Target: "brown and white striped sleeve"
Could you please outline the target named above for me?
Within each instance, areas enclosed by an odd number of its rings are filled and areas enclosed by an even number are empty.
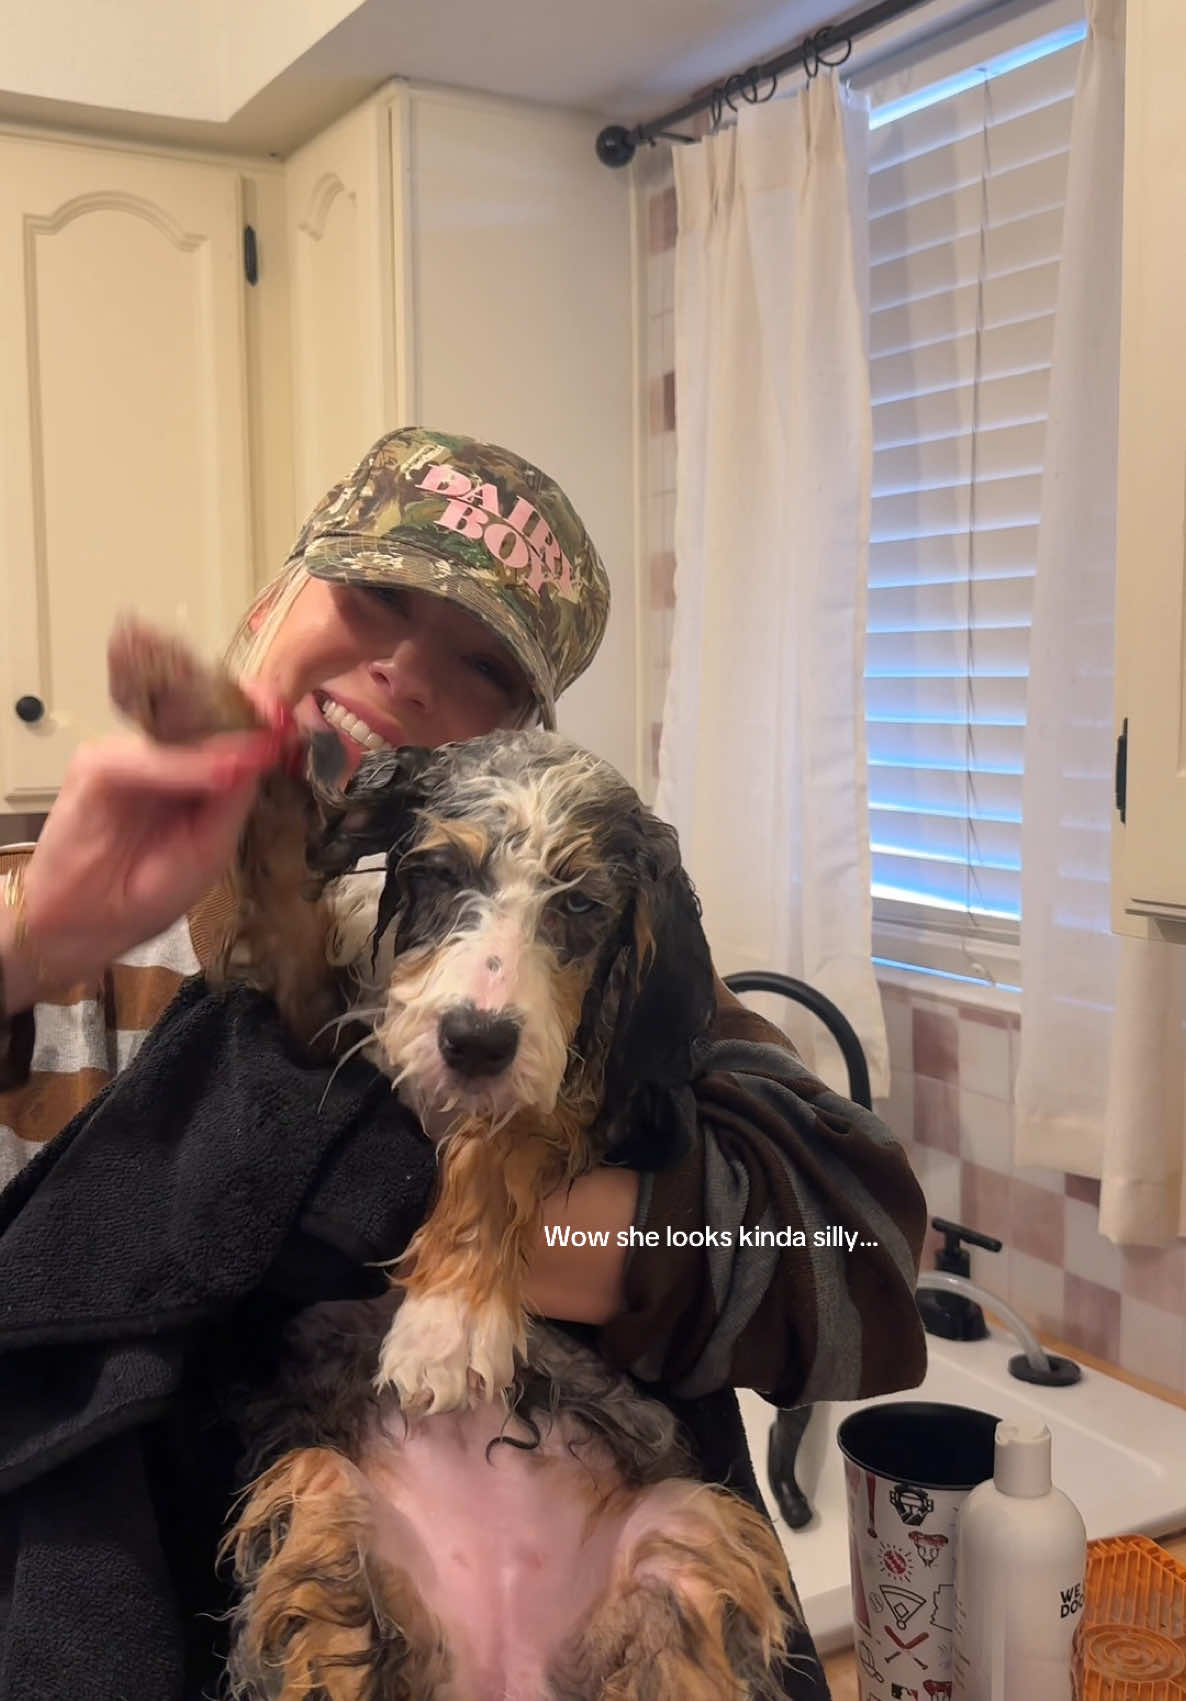
[[[0,1094],[25,1082],[28,1077],[34,1041],[34,1013],[29,1009],[8,1010],[3,969],[0,965]],[[15,887],[13,883],[27,861],[32,849],[30,843],[0,845],[0,907],[11,905],[14,900]]]
[[[98,981],[78,984],[53,1000],[39,1002],[31,1013],[32,1021],[9,1026],[24,1029],[24,1055],[10,1037],[6,1054],[10,1074],[0,1078],[0,1186],[4,1183],[80,1111],[131,1061],[145,1036],[173,998],[182,981],[206,966],[223,917],[223,895],[216,891],[190,915],[115,961]]]

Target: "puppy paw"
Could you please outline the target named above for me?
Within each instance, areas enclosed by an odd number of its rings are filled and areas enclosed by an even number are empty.
[[[246,730],[258,725],[258,718],[248,698],[224,675],[207,666],[182,642],[128,617],[118,623],[107,645],[109,692],[113,704],[148,736],[162,743],[186,743],[219,731]]]
[[[381,1348],[376,1389],[394,1388],[405,1413],[425,1415],[465,1408],[497,1398],[515,1379],[517,1350],[525,1352],[525,1337],[505,1308],[493,1302],[471,1308],[454,1296],[445,1294],[406,1295]]]

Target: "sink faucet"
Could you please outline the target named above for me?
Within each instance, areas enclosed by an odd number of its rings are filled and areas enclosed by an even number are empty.
[[[923,1271],[918,1275],[917,1288],[953,1292],[984,1305],[1002,1319],[1014,1333],[1024,1351],[1010,1362],[1010,1372],[1023,1380],[1049,1385],[1064,1385],[1079,1379],[1080,1367],[1062,1356],[1047,1354],[1024,1319],[1005,1301],[966,1277],[945,1271]]]

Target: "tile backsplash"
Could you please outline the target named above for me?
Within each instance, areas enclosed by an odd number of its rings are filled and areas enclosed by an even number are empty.
[[[1005,1298],[1034,1326],[1176,1391],[1186,1392],[1186,1240],[1163,1249],[1117,1247],[1097,1233],[1099,1185],[1095,1180],[1030,1166],[1015,1167],[1012,1160],[1013,1088],[1017,1068],[1019,1027],[1014,1017],[956,1001],[923,996],[883,982],[881,989],[889,1038],[892,1073],[891,1096],[877,1108],[905,1146],[933,1216],[946,1216],[1003,1241],[1000,1253],[971,1248],[972,1277]],[[923,1264],[930,1269],[943,1237],[930,1229]]]

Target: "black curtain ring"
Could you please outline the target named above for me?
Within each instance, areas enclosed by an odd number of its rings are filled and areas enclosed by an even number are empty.
[[[852,53],[853,44],[851,36],[843,36],[832,26],[825,26],[803,42],[803,69],[808,81],[813,80],[823,68],[836,68],[845,63]]]

